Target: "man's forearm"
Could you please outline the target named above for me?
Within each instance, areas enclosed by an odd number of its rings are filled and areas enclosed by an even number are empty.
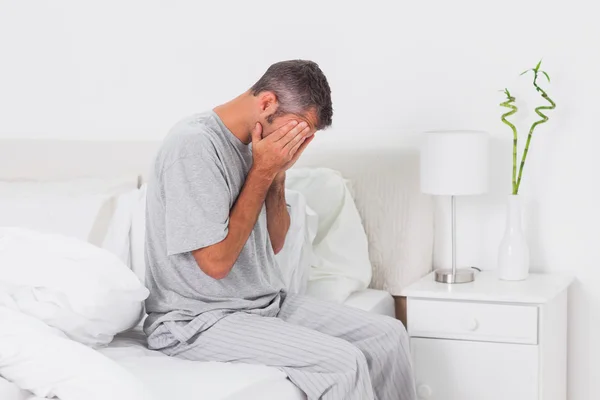
[[[283,247],[285,242],[285,238],[290,225],[290,218],[285,199],[285,172],[282,172],[276,177],[268,191],[266,196],[267,224],[272,247],[276,255]]]
[[[209,275],[218,279],[225,277],[232,268],[255,225],[273,181],[272,177],[266,176],[255,170],[251,169],[247,177],[244,185],[230,213],[228,233],[224,240],[214,245],[197,250],[193,254],[195,259],[202,270]]]

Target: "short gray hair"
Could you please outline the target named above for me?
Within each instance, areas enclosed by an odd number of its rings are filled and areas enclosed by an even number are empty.
[[[323,129],[331,126],[333,113],[330,87],[324,74],[315,62],[304,60],[290,60],[276,63],[270,66],[263,76],[251,87],[250,92],[255,96],[264,91],[271,91],[276,95],[279,106],[273,117],[279,115],[289,113],[303,115],[312,110],[316,110],[317,120],[317,129]]]

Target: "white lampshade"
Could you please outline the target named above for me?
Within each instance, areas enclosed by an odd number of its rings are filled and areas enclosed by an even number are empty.
[[[487,192],[489,176],[489,136],[486,132],[478,131],[435,131],[423,133],[420,160],[420,178],[422,192],[435,195],[475,195]]]

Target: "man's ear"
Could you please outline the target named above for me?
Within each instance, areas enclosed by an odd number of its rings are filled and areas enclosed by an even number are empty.
[[[270,115],[274,114],[278,107],[277,96],[273,92],[269,91],[263,91],[258,96],[260,112],[263,115]]]

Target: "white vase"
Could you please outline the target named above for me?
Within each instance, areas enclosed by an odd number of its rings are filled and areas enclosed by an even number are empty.
[[[498,277],[503,280],[517,281],[527,279],[529,272],[529,250],[522,226],[522,209],[521,200],[518,195],[510,195],[508,201],[506,227],[504,236],[500,244],[498,256]]]

